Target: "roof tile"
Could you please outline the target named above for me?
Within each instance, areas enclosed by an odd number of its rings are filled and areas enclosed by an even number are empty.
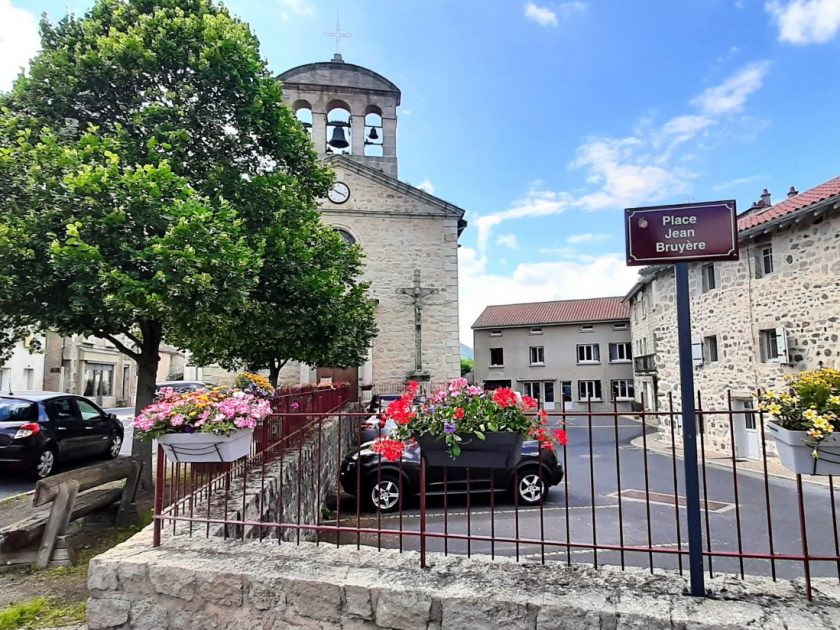
[[[839,176],[809,190],[798,194],[770,207],[766,210],[744,216],[738,220],[738,227],[739,231],[747,230],[790,214],[807,207],[840,195],[840,176]]]
[[[623,320],[629,319],[629,305],[622,302],[623,297],[604,297],[588,299],[568,300],[487,306],[471,328],[505,327],[530,325]]]

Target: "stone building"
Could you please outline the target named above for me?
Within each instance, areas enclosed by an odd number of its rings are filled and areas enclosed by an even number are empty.
[[[569,411],[591,408],[599,411],[613,408],[613,403],[621,411],[630,410],[634,396],[630,326],[628,305],[619,297],[487,306],[474,324],[474,363],[475,382],[488,388],[509,387],[538,399],[546,410],[559,409],[562,402]]]
[[[33,344],[33,338],[28,338],[17,342],[8,361],[0,367],[0,395],[25,391],[37,391],[43,389],[44,363],[44,352],[31,352],[38,346]],[[38,340],[43,344],[43,337]]]
[[[760,200],[738,218],[740,260],[689,265],[695,385],[705,408],[727,409],[730,394],[734,411],[731,433],[728,416],[707,416],[704,424],[706,445],[728,452],[733,442],[738,457],[760,458],[761,446],[756,414],[750,412],[756,405],[756,390],[783,386],[785,376],[820,367],[840,367],[840,176],[800,194],[792,186],[786,199],[774,205],[766,189]],[[668,411],[668,395],[673,394],[675,408],[679,409],[679,375],[673,266],[643,268],[636,284],[626,296],[630,311],[637,398],[650,410]],[[662,432],[670,432],[669,415],[659,416]]]
[[[376,72],[344,61],[338,53],[331,61],[298,66],[281,74],[284,98],[310,133],[317,152],[336,173],[336,184],[321,207],[323,221],[337,229],[348,242],[359,244],[365,255],[365,279],[371,282],[371,295],[377,302],[378,337],[374,340],[367,362],[357,370],[341,371],[324,368],[311,371],[296,365],[287,366],[280,377],[293,382],[328,377],[355,382],[403,382],[406,378],[443,381],[460,375],[460,350],[458,334],[458,239],[466,224],[463,210],[398,179],[397,134],[397,110],[402,95],[396,85]]]

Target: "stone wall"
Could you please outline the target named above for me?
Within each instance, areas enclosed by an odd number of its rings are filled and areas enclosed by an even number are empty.
[[[814,580],[815,600],[807,603],[800,584],[763,578],[736,579],[720,575],[706,581],[716,598],[690,598],[683,594],[688,579],[672,573],[603,568],[597,571],[587,565],[565,566],[562,562],[520,565],[509,559],[430,555],[430,569],[420,569],[418,553],[364,548],[248,542],[179,538],[153,550],[149,530],[91,560],[89,572],[88,629],[124,628],[164,630],[260,629],[264,628],[446,630],[550,630],[592,628],[704,628],[732,629],[748,627],[769,630],[795,628],[835,628],[840,615],[840,590],[835,579]]]
[[[690,265],[692,336],[696,341],[712,335],[717,336],[718,360],[694,367],[695,385],[707,408],[724,409],[727,405],[727,390],[735,399],[752,400],[756,390],[783,386],[785,376],[820,367],[840,367],[840,214],[835,210],[816,219],[812,217],[765,235],[759,241],[741,240],[741,260],[714,264],[718,288],[703,292],[700,264]],[[673,393],[675,406],[679,410],[679,371],[673,270],[663,268],[631,301],[631,325],[635,351],[640,340],[646,339],[656,359],[657,402],[660,409],[667,409],[669,392]],[[790,358],[790,363],[762,362],[759,330],[785,328]],[[730,450],[729,418],[718,415],[707,420],[707,444],[718,450]],[[758,279],[755,271],[757,251],[768,244],[772,244],[774,272]],[[637,375],[637,392],[641,392],[654,375]],[[661,416],[663,430],[670,432],[666,416]]]

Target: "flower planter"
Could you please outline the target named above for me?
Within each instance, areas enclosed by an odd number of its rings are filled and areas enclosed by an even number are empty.
[[[232,462],[241,459],[249,454],[252,441],[253,429],[240,429],[227,436],[223,436],[199,432],[193,433],[163,434],[158,437],[158,442],[163,448],[168,461],[179,463],[207,463]]]
[[[524,437],[521,433],[513,432],[486,432],[484,441],[474,437],[469,441],[460,442],[461,452],[455,459],[449,453],[445,442],[427,435],[421,436],[417,439],[421,449],[421,456],[428,466],[460,468],[511,469],[519,462]]]
[[[828,436],[817,445],[818,458],[813,457],[814,447],[805,441],[811,442],[806,431],[791,431],[771,422],[767,426],[770,435],[774,438],[781,463],[787,468],[796,474],[819,475],[831,475],[840,474],[840,436],[836,432]]]

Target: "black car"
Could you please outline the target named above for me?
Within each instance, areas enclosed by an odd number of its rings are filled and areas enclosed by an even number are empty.
[[[402,458],[402,489],[400,485],[400,462],[390,462],[370,450],[369,442],[348,455],[343,461],[340,476],[342,488],[348,494],[356,496],[358,487],[361,497],[368,509],[389,512],[399,510],[401,488],[405,498],[420,494],[420,447],[416,445],[405,448]],[[495,491],[518,492],[518,505],[538,505],[550,487],[559,484],[563,478],[563,469],[552,450],[544,449],[539,453],[539,442],[531,440],[523,443],[520,460],[513,469],[470,469],[469,493],[490,493],[491,487]],[[463,494],[468,490],[466,469],[447,467],[444,481],[444,468],[426,465],[426,495]]]
[[[0,396],[0,465],[9,465],[22,468],[32,477],[38,479],[49,476],[54,470],[57,463],[84,457],[114,458],[119,455],[124,437],[124,427],[114,414],[105,412],[88,399],[64,393],[43,392]]]
[[[382,415],[387,409],[391,402],[402,397],[401,393],[385,393],[381,394],[374,394],[365,409],[373,415],[363,421],[361,425],[361,444],[369,442],[384,434],[384,425],[380,422]]]

